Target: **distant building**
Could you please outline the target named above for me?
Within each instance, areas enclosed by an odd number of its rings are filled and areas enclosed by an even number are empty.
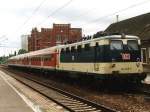
[[[21,48],[27,51],[28,51],[28,36],[30,35],[22,35],[21,38]]]
[[[40,49],[40,43],[39,45],[40,39],[40,32],[36,29],[38,28],[34,28],[33,30],[32,28],[31,35],[28,36],[28,51],[34,51]]]
[[[53,28],[41,28],[41,31],[38,31],[37,28],[32,29],[31,34],[32,35],[28,36],[28,47],[29,51],[33,51],[45,48],[54,46],[67,43],[68,42],[75,42],[82,39],[82,29],[80,28],[71,28],[71,25],[69,24],[53,24]]]

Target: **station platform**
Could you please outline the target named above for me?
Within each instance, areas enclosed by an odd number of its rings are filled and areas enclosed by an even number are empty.
[[[24,101],[17,93],[9,84],[8,82],[7,84],[7,80],[6,82],[1,75],[0,73],[0,112],[34,112]]]

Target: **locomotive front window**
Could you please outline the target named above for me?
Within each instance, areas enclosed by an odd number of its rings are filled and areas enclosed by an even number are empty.
[[[135,40],[128,40],[127,43],[128,50],[138,50],[138,42]]]
[[[121,40],[111,40],[110,47],[111,50],[123,50],[123,44]]]

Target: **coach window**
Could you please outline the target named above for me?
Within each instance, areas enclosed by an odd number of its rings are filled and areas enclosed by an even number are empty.
[[[80,52],[82,52],[82,46],[80,45],[77,46],[77,51]]]
[[[46,61],[48,61],[48,57],[46,55],[45,60]]]
[[[47,57],[46,58],[45,56],[44,61],[47,61]]]
[[[38,57],[38,61],[40,61],[40,57]]]
[[[48,60],[49,61],[51,61],[51,57],[49,55]]]

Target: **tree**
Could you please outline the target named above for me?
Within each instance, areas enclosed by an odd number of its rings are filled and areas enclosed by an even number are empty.
[[[14,53],[14,56],[18,55],[17,54],[16,50]]]
[[[18,55],[21,54],[27,53],[28,52],[24,49],[20,49],[18,52]]]

